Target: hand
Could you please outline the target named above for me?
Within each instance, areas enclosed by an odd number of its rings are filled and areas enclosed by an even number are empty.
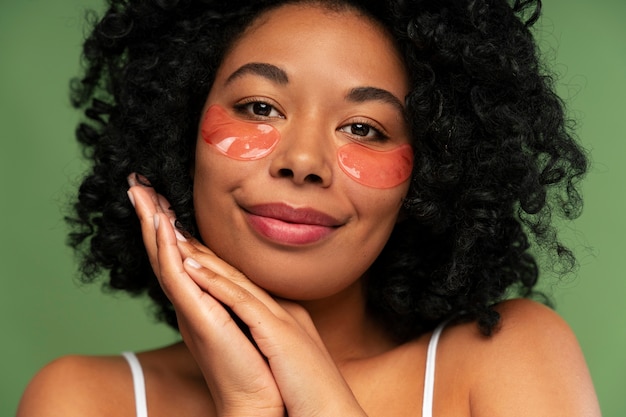
[[[326,349],[307,311],[298,304],[273,298],[241,273],[194,239],[185,239],[172,228],[173,215],[166,200],[150,187],[132,187],[130,191],[141,221],[145,244],[153,267],[163,289],[172,302],[177,312],[181,334],[201,369],[215,400],[219,415],[283,415],[285,407],[290,416],[337,415],[364,415],[357,402]],[[247,326],[258,349],[246,337],[224,306],[228,307]]]
[[[143,178],[136,179],[133,173],[129,179],[129,195],[136,209],[141,225],[144,242],[154,271],[165,293],[174,305],[182,337],[199,366],[212,394],[218,414],[222,416],[251,415],[284,417],[284,407],[279,391],[266,361],[240,330],[220,302],[204,291],[192,280],[183,267],[183,258],[177,243],[183,244],[185,238],[171,226],[174,216],[167,201],[150,187],[140,184],[150,184]],[[211,257],[219,267],[219,259],[194,240],[194,248],[202,248],[205,252],[204,261]]]

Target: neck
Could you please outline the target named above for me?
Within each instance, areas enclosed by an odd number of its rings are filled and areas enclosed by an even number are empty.
[[[324,299],[298,302],[306,309],[314,323],[318,332],[334,362],[341,368],[356,361],[374,357],[390,350],[397,346],[381,324],[367,313],[365,298],[362,284],[360,280],[350,287],[339,293]],[[166,349],[177,352],[184,351],[184,360],[178,369],[187,369],[189,374],[200,380],[204,378],[195,360],[183,341]]]
[[[384,352],[395,346],[388,334],[384,330],[383,326],[367,313],[365,298],[362,279],[343,291],[328,298],[312,301],[299,302],[309,313],[326,347],[336,363],[340,364],[354,360],[367,358]]]

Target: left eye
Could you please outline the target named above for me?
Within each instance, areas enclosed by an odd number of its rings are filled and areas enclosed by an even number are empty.
[[[364,123],[352,123],[344,126],[339,129],[341,131],[349,134],[355,136],[376,140],[382,140],[387,139],[385,135],[381,133],[381,131],[368,124]]]
[[[236,111],[244,115],[255,117],[268,118],[285,118],[273,105],[262,101],[250,101],[252,102],[242,103],[235,106]]]
[[[368,136],[370,132],[370,126],[363,124],[357,123],[359,124],[354,124],[350,125],[350,129],[351,133],[356,135],[363,136]]]

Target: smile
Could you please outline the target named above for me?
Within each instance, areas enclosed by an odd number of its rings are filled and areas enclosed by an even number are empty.
[[[331,234],[341,226],[341,222],[326,214],[312,209],[295,209],[284,204],[267,204],[250,207],[245,210],[247,222],[257,233],[274,242],[287,245],[302,245],[311,244],[319,241]]]

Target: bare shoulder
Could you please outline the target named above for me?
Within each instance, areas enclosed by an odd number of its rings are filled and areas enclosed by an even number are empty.
[[[464,369],[471,416],[569,416],[600,416],[597,400],[585,360],[576,338],[568,324],[552,309],[530,300],[510,300],[500,304],[495,308],[501,314],[501,320],[493,335],[488,337],[480,334],[475,324],[465,324],[451,327],[442,341],[442,349],[449,358],[462,358],[450,360],[457,369]],[[463,355],[459,355],[459,346],[463,346]]]
[[[562,317],[552,309],[542,304],[526,299],[516,299],[503,302],[495,307],[502,317],[490,341],[494,350],[502,353],[509,352],[513,357],[534,359],[543,365],[545,360],[554,360],[556,364],[570,363],[583,365],[586,374],[586,366],[577,339],[570,327]]]
[[[102,416],[135,417],[135,396],[131,370],[126,360],[120,355],[115,356],[66,356],[53,361],[37,373],[26,389],[19,406],[17,417],[98,417]],[[188,417],[214,415],[212,399],[199,368],[182,342],[171,345],[137,354],[144,378],[148,409],[151,416],[162,416],[183,415]]]
[[[36,417],[59,416],[67,417],[88,415],[93,416],[108,415],[125,416],[124,410],[133,410],[132,406],[134,399],[129,368],[122,356],[66,356],[55,360],[44,367],[36,374],[27,387],[20,402],[17,417]]]

